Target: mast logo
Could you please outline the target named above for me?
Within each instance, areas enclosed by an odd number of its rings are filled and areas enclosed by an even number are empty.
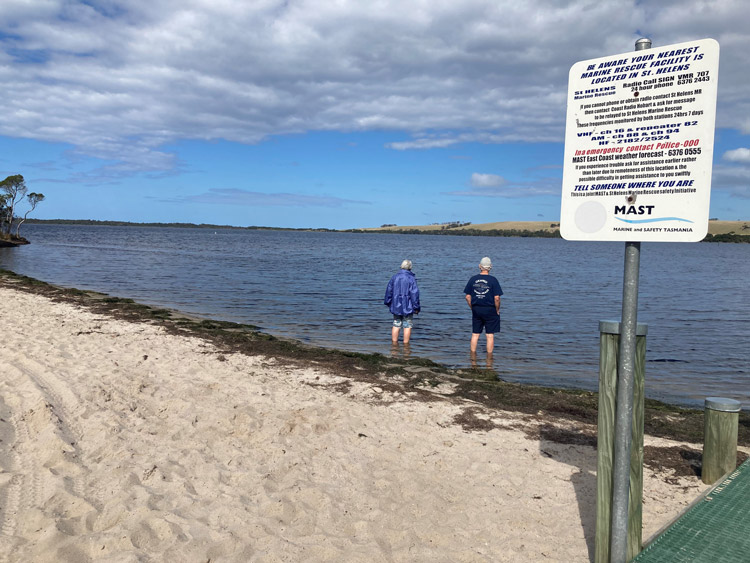
[[[632,224],[645,223],[654,223],[668,221],[677,221],[681,222],[692,223],[693,221],[687,219],[676,217],[653,217],[638,219],[632,218],[632,219],[620,217],[617,215],[623,215],[630,216],[634,215],[639,216],[652,216],[655,206],[653,205],[625,205],[621,206],[615,206],[614,210],[615,218],[620,221]]]
[[[615,215],[651,215],[655,205],[642,205],[636,206],[634,205],[626,206],[615,206]]]

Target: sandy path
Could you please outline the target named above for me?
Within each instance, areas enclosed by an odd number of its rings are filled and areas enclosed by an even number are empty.
[[[0,288],[0,330],[5,337],[0,353],[0,561],[72,562],[189,561],[331,561],[362,562],[587,561],[593,548],[596,454],[593,448],[530,440],[517,427],[521,418],[505,413],[485,413],[507,428],[467,433],[452,419],[470,404],[422,402],[388,394],[374,384],[354,383],[349,395],[332,390],[342,379],[314,368],[290,368],[261,357],[224,355],[199,339],[169,335],[153,325],[112,320],[36,295]],[[686,506],[703,488],[697,478],[672,486],[645,470],[644,538]]]

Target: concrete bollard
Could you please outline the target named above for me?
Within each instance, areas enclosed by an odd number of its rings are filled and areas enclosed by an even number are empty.
[[[713,484],[730,472],[736,469],[737,459],[738,422],[741,402],[731,399],[716,397],[705,398],[704,439],[702,462],[702,481],[706,484]]]
[[[597,509],[594,563],[606,563],[610,561],[610,541],[613,483],[614,445],[616,409],[619,338],[621,323],[617,321],[599,321],[600,349],[597,465]],[[630,483],[628,517],[627,560],[631,559],[641,551],[642,543],[643,450],[644,446],[644,402],[645,366],[647,324],[637,323],[636,332],[636,348],[632,428],[631,433]]]

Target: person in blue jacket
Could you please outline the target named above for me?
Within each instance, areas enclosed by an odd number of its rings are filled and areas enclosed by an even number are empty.
[[[400,271],[392,276],[387,286],[384,303],[393,315],[392,338],[392,344],[398,343],[400,329],[404,328],[403,340],[404,344],[409,344],[413,321],[413,315],[420,312],[419,290],[414,273],[412,271],[412,262],[408,260],[403,260]]]

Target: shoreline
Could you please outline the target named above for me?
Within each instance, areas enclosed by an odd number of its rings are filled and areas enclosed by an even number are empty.
[[[443,380],[455,385],[453,396],[473,400],[487,407],[518,412],[532,416],[574,420],[586,424],[596,424],[598,392],[588,390],[510,382],[496,379],[495,371],[478,368],[450,368],[425,358],[393,358],[377,353],[361,353],[311,345],[297,340],[278,337],[264,332],[257,326],[198,317],[175,310],[145,305],[128,298],[122,298],[101,293],[57,286],[0,268],[0,288],[9,287],[43,295],[58,301],[71,303],[97,313],[132,322],[144,322],[162,327],[171,334],[198,337],[230,352],[251,355],[266,355],[298,365],[313,362],[335,372],[339,375],[357,380],[379,380],[396,376],[406,378],[408,387],[417,388],[422,384],[437,388]],[[646,398],[645,403],[645,432],[651,436],[700,443],[703,433],[703,410]],[[750,448],[750,411],[743,410],[740,414],[738,445]]]
[[[561,238],[559,222],[539,221],[506,221],[498,222],[474,224],[466,222],[412,226],[384,225],[378,228],[362,229],[350,229],[349,232],[422,235],[463,236],[527,237],[532,238]],[[750,243],[750,221],[720,221],[715,219],[709,221],[707,233],[702,242]]]
[[[560,238],[559,222],[541,221],[509,221],[482,223],[461,222],[425,225],[403,226],[392,224],[375,227],[340,229],[307,227],[303,228],[283,227],[222,225],[186,223],[141,223],[122,221],[95,220],[29,219],[26,224],[47,225],[65,225],[169,228],[181,228],[211,230],[225,229],[234,230],[267,230],[284,231],[353,233],[429,234],[475,236],[508,236],[546,238]],[[741,220],[731,221],[710,219],[705,242],[750,242],[750,220]]]
[[[110,296],[54,286],[0,270],[0,322],[5,340],[0,356],[5,371],[0,383],[0,507],[2,515],[0,559],[45,561],[224,560],[468,561],[581,561],[593,554],[596,482],[596,394],[482,380],[482,370],[461,374],[424,360],[397,361],[381,356],[326,350],[267,336],[250,326],[195,319]],[[706,488],[696,474],[701,444],[684,436],[699,414],[649,401],[649,424],[656,433],[676,433],[671,439],[646,431],[644,477],[644,540],[681,512]]]

